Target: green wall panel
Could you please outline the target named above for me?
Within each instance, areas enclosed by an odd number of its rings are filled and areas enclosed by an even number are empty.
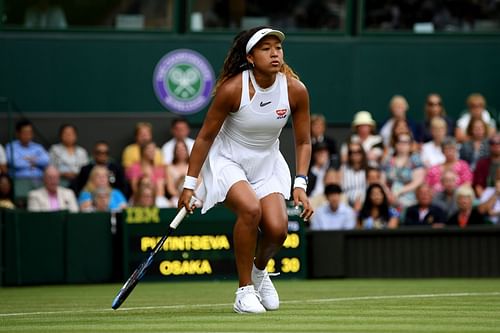
[[[22,285],[56,283],[63,283],[65,278],[64,265],[64,240],[65,212],[51,213],[32,213],[21,211],[5,211],[5,242],[4,249],[5,261],[4,284],[9,285]]]
[[[380,122],[387,116],[387,104],[392,95],[398,93],[406,96],[410,104],[410,115],[417,120],[422,119],[423,100],[429,92],[437,91],[443,95],[445,106],[451,116],[457,117],[463,109],[466,96],[474,91],[484,93],[495,115],[500,106],[500,95],[496,93],[500,78],[497,74],[500,64],[500,38],[493,36],[428,36],[386,37],[290,36],[285,43],[285,57],[309,88],[312,112],[325,114],[332,125],[350,123],[353,113],[363,108],[371,111]],[[232,39],[232,35],[190,35],[131,33],[42,33],[0,32],[0,96],[9,97],[22,112],[130,112],[135,114],[146,111],[166,112],[154,96],[152,85],[152,73],[158,60],[169,51],[179,48],[189,48],[203,53],[218,74]],[[201,122],[204,112],[188,117],[194,123]]]
[[[18,210],[5,210],[3,214],[3,240],[1,244],[4,259],[3,266],[3,285],[27,285],[48,284],[108,282],[112,280],[114,255],[113,248],[113,237],[111,232],[110,215],[106,213],[95,213],[73,214],[66,211],[37,213]]]
[[[111,232],[110,213],[93,213],[91,214],[71,213],[67,215],[66,242],[66,282],[71,283],[108,282],[112,279],[113,271],[113,237]]]

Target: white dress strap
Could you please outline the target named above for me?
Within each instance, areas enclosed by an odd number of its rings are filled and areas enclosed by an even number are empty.
[[[249,88],[249,72],[250,71],[246,70],[242,72],[242,86],[240,104],[239,110],[250,103],[250,98],[249,93],[250,95]]]
[[[288,92],[287,79],[286,75],[285,75],[281,73],[278,74],[278,78],[280,81],[280,96],[282,105],[285,105],[287,109],[290,109],[290,106]]]

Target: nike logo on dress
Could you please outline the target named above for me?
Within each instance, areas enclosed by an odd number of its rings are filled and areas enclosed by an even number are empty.
[[[266,102],[264,103],[265,102],[260,102],[260,107],[263,107],[271,103],[271,101]]]

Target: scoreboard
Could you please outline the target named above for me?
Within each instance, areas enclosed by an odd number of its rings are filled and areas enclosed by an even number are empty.
[[[233,229],[236,218],[234,214],[224,207],[215,207],[202,216],[198,210],[193,214],[188,216],[177,228],[173,235],[169,236],[145,277],[148,280],[177,279],[237,279],[237,274],[233,249]],[[176,214],[176,209],[162,209],[154,208],[131,207],[124,210],[122,223],[123,265],[124,278],[127,278],[143,260],[167,231],[170,223]],[[305,278],[307,273],[306,256],[306,240],[304,226],[299,216],[300,211],[290,208],[288,212],[288,234],[283,247],[277,255],[270,260],[267,268],[269,272],[280,272],[282,277]]]

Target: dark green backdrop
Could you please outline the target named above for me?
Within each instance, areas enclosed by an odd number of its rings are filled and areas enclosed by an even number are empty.
[[[365,109],[372,112],[379,121],[386,117],[388,100],[394,94],[404,94],[410,102],[410,115],[416,119],[422,119],[423,102],[426,94],[433,91],[441,92],[449,114],[456,117],[463,110],[466,96],[472,92],[480,92],[485,95],[494,114],[500,105],[500,97],[497,93],[500,82],[500,38],[493,36],[369,36],[361,37],[290,35],[284,44],[286,59],[298,72],[310,91],[312,112],[325,114],[330,124],[343,124],[351,122],[354,111]],[[9,98],[21,111],[28,112],[164,112],[152,90],[152,73],[156,64],[163,55],[176,48],[190,48],[204,54],[218,74],[233,35],[181,35],[165,33],[77,32],[28,32],[0,31],[0,95]],[[199,123],[203,117],[204,111],[189,118],[194,123]]]

